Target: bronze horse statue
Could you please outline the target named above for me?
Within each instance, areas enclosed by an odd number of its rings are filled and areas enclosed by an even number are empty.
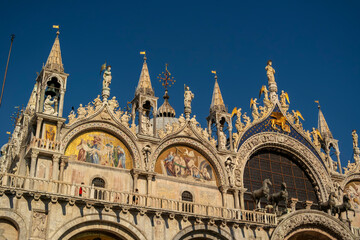
[[[346,193],[343,197],[343,203],[340,205],[336,205],[333,209],[334,216],[337,213],[340,220],[342,220],[341,212],[346,212],[346,216],[347,220],[349,220],[348,215],[348,211],[352,211],[354,214],[353,216],[355,217],[355,210],[351,208],[350,199],[348,195]]]
[[[273,205],[273,209],[274,209],[277,214],[278,212],[278,206],[279,202],[283,200],[285,201],[285,205],[287,205],[288,201],[288,194],[287,187],[285,182],[282,182],[281,186],[281,190],[280,191],[270,195],[268,199],[270,203],[271,204]]]
[[[330,213],[333,215],[335,215],[334,210],[334,208],[336,204],[336,199],[335,194],[336,193],[332,192],[329,194],[328,201],[326,202],[320,203],[319,208],[320,206],[320,210],[328,213],[330,209]]]
[[[255,202],[255,206],[259,208],[260,208],[259,205],[261,198],[265,197],[267,200],[269,199],[270,189],[268,185],[270,185],[271,187],[272,184],[270,180],[271,179],[265,179],[262,184],[262,187],[260,189],[254,190],[251,194],[252,197]]]

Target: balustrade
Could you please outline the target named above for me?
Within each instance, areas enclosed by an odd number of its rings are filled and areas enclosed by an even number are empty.
[[[60,152],[61,150],[61,142],[55,141],[50,141],[49,139],[45,139],[33,137],[29,146],[30,147],[37,148],[37,149],[53,151]]]
[[[87,186],[82,184],[68,183],[62,181],[52,180],[47,180],[39,178],[32,178],[6,173],[0,173],[0,185],[3,189],[16,190],[20,190],[32,192],[42,192],[47,195],[55,194],[59,197],[68,198],[79,198],[95,200],[107,204],[114,204],[136,206],[155,210],[159,209],[196,216],[209,217],[217,219],[224,219],[245,222],[266,224],[273,225],[277,225],[277,220],[274,214],[238,209],[233,209],[216,206],[207,205],[184,201],[168,199],[140,194],[110,190],[105,188],[91,186]]]

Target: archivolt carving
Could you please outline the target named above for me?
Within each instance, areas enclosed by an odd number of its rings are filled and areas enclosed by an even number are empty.
[[[154,152],[151,157],[150,161],[150,171],[154,171],[156,162],[163,150],[172,145],[185,145],[193,148],[198,151],[202,154],[204,154],[204,157],[213,165],[217,175],[220,185],[225,185],[226,183],[226,172],[223,165],[218,157],[214,154],[207,148],[199,142],[193,139],[185,137],[175,137],[165,142],[158,147]]]
[[[356,180],[360,181],[360,173],[354,173],[350,175],[345,178],[341,184],[342,189],[344,189],[347,184],[352,181]]]
[[[176,235],[173,239],[174,240],[184,240],[193,239],[199,237],[199,239],[204,237],[204,234],[206,234],[207,238],[212,239],[221,239],[219,240],[226,239],[233,239],[232,235],[227,231],[223,229],[221,229],[215,226],[205,225],[202,224],[198,225],[194,225],[187,227],[178,233]]]
[[[304,226],[323,229],[331,235],[335,234],[337,239],[341,239],[345,240],[356,239],[346,225],[337,219],[332,217],[325,213],[319,211],[311,210],[300,210],[291,214],[278,225],[271,236],[271,240],[283,240],[288,235],[300,227]]]
[[[17,213],[13,211],[9,210],[1,209],[0,212],[0,218],[6,219],[13,223],[16,227],[18,231],[19,240],[20,239],[28,239],[27,234],[28,229],[27,228],[26,224],[23,217]]]
[[[119,137],[128,148],[131,153],[134,160],[134,164],[135,168],[141,169],[143,164],[141,162],[140,153],[135,143],[135,139],[132,139],[130,133],[129,135],[125,133],[123,129],[119,129],[122,127],[120,126],[115,126],[111,124],[103,122],[89,122],[81,125],[77,125],[72,128],[72,129],[68,131],[62,139],[63,147],[62,151],[64,152],[66,148],[66,147],[70,141],[72,139],[81,132],[92,129],[99,130],[104,130],[113,134]]]
[[[316,183],[317,183],[320,189],[322,200],[326,200],[328,193],[332,187],[331,179],[323,165],[319,161],[317,157],[313,154],[311,150],[295,139],[283,134],[278,133],[274,132],[266,132],[262,133],[256,134],[245,141],[240,147],[237,155],[236,168],[242,172],[243,174],[245,166],[251,155],[260,149],[267,147],[271,147],[283,149],[288,151],[293,154],[306,165],[306,167],[316,179]]]
[[[75,235],[81,232],[89,230],[93,230],[96,225],[96,229],[105,230],[115,234],[119,233],[123,233],[129,235],[124,237],[132,237],[136,236],[137,239],[142,240],[146,240],[146,235],[133,224],[124,219],[120,217],[119,219],[115,216],[107,214],[103,214],[100,219],[99,214],[91,214],[93,215],[88,215],[81,217],[76,218],[68,222],[58,229],[52,235],[49,239],[69,239]]]

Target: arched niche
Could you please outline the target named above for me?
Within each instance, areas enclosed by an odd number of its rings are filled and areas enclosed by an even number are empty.
[[[61,139],[64,153],[64,155],[71,141],[76,138],[83,133],[95,131],[102,132],[106,133],[113,136],[119,140],[128,150],[133,160],[132,166],[135,168],[141,169],[143,165],[140,160],[140,154],[138,149],[135,143],[135,139],[124,132],[121,128],[124,126],[115,126],[112,124],[103,122],[93,121],[83,123],[79,124],[74,124],[70,130],[63,135],[65,136]]]
[[[68,156],[70,160],[102,165],[111,167],[129,169],[133,169],[133,159],[128,149],[122,141],[113,135],[104,131],[91,130],[91,131],[82,132],[75,137],[71,141],[67,146],[65,152],[65,156]]]
[[[250,193],[251,192],[262,187],[262,182],[266,179],[270,179],[272,186],[270,186],[270,194],[271,194],[281,191],[281,185],[283,182],[286,184],[288,193],[288,199],[294,198],[299,199],[296,208],[301,209],[305,208],[304,203],[307,201],[312,201],[316,206],[318,203],[318,199],[315,187],[313,183],[314,179],[311,179],[308,174],[304,169],[304,167],[299,164],[300,161],[293,155],[286,151],[281,151],[280,149],[272,148],[263,148],[253,154],[247,162],[244,170],[243,183],[248,192],[244,194],[245,209],[252,209],[256,208],[255,204]],[[263,207],[265,207],[267,201],[262,201]],[[280,204],[283,209],[286,206],[281,202]]]
[[[252,155],[258,151],[265,148],[277,149],[288,153],[295,157],[298,162],[319,188],[320,195],[318,200],[326,201],[328,197],[328,194],[333,188],[332,182],[328,173],[323,165],[310,149],[297,140],[289,136],[279,133],[264,132],[253,135],[249,138],[239,147],[236,164],[236,170],[241,173],[239,177],[243,184],[243,177],[245,166]]]
[[[191,138],[183,137],[176,137],[165,141],[156,148],[150,159],[149,165],[150,167],[150,171],[155,171],[155,167],[158,159],[163,152],[170,148],[175,146],[179,146],[188,147],[196,151],[201,155],[209,162],[215,173],[216,179],[219,185],[227,185],[227,176],[224,165],[216,155],[209,149],[201,143]]]

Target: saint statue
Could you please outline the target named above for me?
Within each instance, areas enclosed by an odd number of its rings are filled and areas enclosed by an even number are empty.
[[[266,65],[265,69],[267,72],[268,82],[269,86],[271,83],[275,83],[275,76],[274,78],[275,71],[273,67],[272,66],[272,62],[270,59],[267,63],[267,67]]]
[[[190,90],[188,86],[185,87],[184,100],[184,104],[185,108],[191,108],[191,103],[194,98],[194,95]]]
[[[111,65],[107,66],[105,72],[104,70],[103,79],[103,88],[109,88],[109,87],[111,83],[112,78],[111,73],[111,66],[109,66]]]
[[[358,133],[357,135],[355,128],[352,132],[353,144],[353,148],[355,148],[353,149],[358,148]]]
[[[144,112],[141,119],[141,127],[142,133],[147,135],[148,133],[149,135],[150,129],[150,123],[149,119],[146,115],[145,112]]]
[[[51,95],[48,95],[44,103],[44,113],[46,114],[53,115],[57,115],[57,113],[52,105],[55,103],[57,103],[57,99],[55,97],[54,100],[51,100]]]
[[[219,135],[218,139],[219,137],[219,147],[222,149],[226,149],[226,143],[227,139],[222,127],[220,127]]]

